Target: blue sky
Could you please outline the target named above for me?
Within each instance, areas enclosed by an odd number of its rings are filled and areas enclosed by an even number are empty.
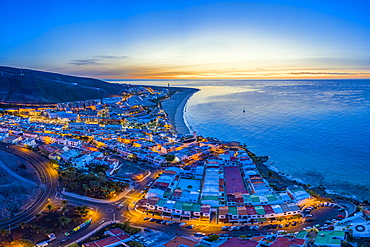
[[[288,78],[370,78],[370,1],[315,1],[280,0],[270,1],[92,1],[70,1],[2,1],[0,52],[0,65],[20,67],[107,79],[130,78],[201,78],[210,79],[214,78],[261,79]]]

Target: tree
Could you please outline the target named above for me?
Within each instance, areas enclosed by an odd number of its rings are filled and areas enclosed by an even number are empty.
[[[85,205],[83,206],[77,206],[76,209],[77,214],[81,216],[81,217],[85,217],[88,213],[89,211],[87,206]]]
[[[267,176],[270,178],[272,178],[274,174],[273,171],[269,170],[268,169]]]
[[[48,213],[50,214],[55,208],[55,206],[49,203],[49,204],[46,205],[47,210],[48,208]]]
[[[71,219],[67,217],[62,216],[58,218],[58,222],[59,222],[61,227],[63,227],[67,225],[72,221]]]
[[[239,238],[243,239],[247,239],[248,237],[245,235],[240,235]]]
[[[0,236],[8,236],[10,233],[10,231],[5,229],[0,229]]]
[[[106,176],[103,172],[99,172],[98,175],[98,177],[97,178],[100,183],[105,183],[107,180]]]
[[[36,214],[35,216],[36,218],[37,223],[38,221],[41,216],[41,214]]]
[[[62,207],[65,207],[67,205],[68,201],[66,200],[62,200],[61,203],[62,203]]]
[[[95,191],[100,187],[100,182],[96,180],[93,180],[89,182],[90,187]]]
[[[73,190],[77,188],[78,187],[78,183],[76,182],[70,182],[68,185],[71,190]]]
[[[90,189],[87,184],[83,184],[83,188],[85,192],[86,195],[89,190],[90,192]]]
[[[45,230],[42,226],[38,225],[32,225],[32,227],[31,227],[33,232],[35,232],[37,234],[41,232],[44,232]]]
[[[171,154],[167,154],[166,157],[166,161],[171,162],[175,160],[176,156]]]
[[[76,243],[74,243],[68,246],[69,247],[78,247],[80,246]]]
[[[27,227],[29,225],[25,222],[20,222],[19,225],[20,228],[23,229]]]
[[[209,235],[209,240],[212,242],[217,241],[219,238],[219,236],[215,234],[214,234],[210,236]]]
[[[131,247],[144,247],[141,243],[134,241],[130,241],[126,243],[128,244],[127,245]]]

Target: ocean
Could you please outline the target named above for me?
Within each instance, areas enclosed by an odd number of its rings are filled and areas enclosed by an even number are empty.
[[[222,140],[237,141],[247,145],[250,150],[260,156],[269,156],[268,164],[286,175],[299,179],[311,185],[323,185],[329,190],[363,200],[370,200],[370,80],[162,80],[148,80],[144,81],[121,81],[132,84],[167,86],[167,82],[172,86],[192,87],[202,89],[190,98],[184,110],[184,117],[190,129],[205,137],[215,137]]]

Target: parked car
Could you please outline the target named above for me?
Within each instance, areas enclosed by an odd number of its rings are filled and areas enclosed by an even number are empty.
[[[235,230],[236,226],[232,226],[227,229],[230,231],[231,231]]]
[[[193,235],[196,237],[203,237],[206,235],[204,233],[198,232]]]
[[[228,234],[219,234],[220,237],[230,237],[230,235]]]
[[[179,224],[179,227],[182,227],[186,225],[186,223],[182,222]]]

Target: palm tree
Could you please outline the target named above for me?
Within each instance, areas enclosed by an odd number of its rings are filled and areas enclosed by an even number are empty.
[[[76,189],[78,187],[78,183],[76,182],[72,182],[68,184],[69,188],[72,190]]]
[[[89,183],[90,186],[95,192],[98,187],[99,189],[100,183],[100,182],[96,180],[91,180]]]
[[[71,219],[67,217],[62,216],[58,218],[58,220],[60,224],[61,227],[63,227],[67,225],[72,221]]]
[[[87,215],[89,211],[87,206],[85,205],[83,206],[77,206],[76,208],[78,216],[79,214],[82,218],[83,217]]]
[[[5,229],[0,229],[0,235],[3,236],[8,236],[10,233],[10,231]]]
[[[67,200],[62,200],[61,203],[62,203],[62,207],[66,207],[66,206],[68,202]]]
[[[23,229],[27,227],[29,225],[25,222],[20,222],[19,225],[20,228]]]
[[[51,204],[47,204],[46,207],[48,210],[49,215],[55,208],[55,206]]]
[[[105,183],[107,180],[106,176],[103,172],[99,172],[98,175],[98,179],[101,183]]]
[[[85,194],[87,194],[88,191],[90,191],[90,189],[87,184],[83,184],[83,189],[85,190]]]
[[[35,216],[36,218],[37,223],[38,221],[41,216],[41,214],[36,214]]]
[[[41,232],[45,231],[45,230],[42,226],[38,225],[33,225],[32,228],[33,231],[37,234]]]

